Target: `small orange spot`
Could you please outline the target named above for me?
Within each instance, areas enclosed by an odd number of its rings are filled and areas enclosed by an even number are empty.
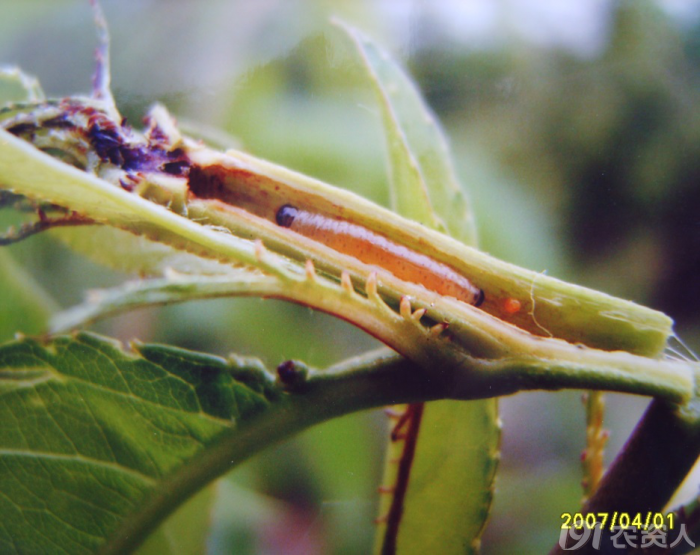
[[[521,310],[522,306],[521,302],[514,298],[507,298],[503,301],[502,305],[504,312],[509,315],[513,315],[517,313]]]

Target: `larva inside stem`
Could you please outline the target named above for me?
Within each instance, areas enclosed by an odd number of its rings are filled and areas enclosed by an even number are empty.
[[[468,279],[446,264],[437,261],[426,255],[412,250],[362,226],[345,220],[334,219],[318,213],[313,213],[287,204],[279,208],[276,214],[277,224],[346,254],[353,256],[362,262],[385,269],[400,279],[419,284],[442,295],[453,297],[476,307],[484,302],[484,291],[472,284]]]

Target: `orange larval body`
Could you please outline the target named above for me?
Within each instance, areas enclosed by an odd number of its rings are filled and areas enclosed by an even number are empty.
[[[367,264],[375,265],[388,271],[400,279],[419,284],[442,295],[453,297],[472,305],[478,306],[484,301],[484,292],[475,286],[465,277],[449,266],[408,248],[362,226],[345,220],[330,218],[321,214],[302,210],[290,205],[284,205],[277,212],[276,221],[280,225],[343,253],[350,255]]]

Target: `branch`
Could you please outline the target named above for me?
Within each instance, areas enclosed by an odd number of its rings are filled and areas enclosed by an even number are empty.
[[[697,401],[682,409],[655,398],[624,447],[604,477],[598,490],[582,509],[583,514],[594,513],[627,513],[631,515],[659,512],[663,509],[689,472],[700,455],[700,408]],[[590,542],[576,553],[600,553]],[[558,544],[550,551],[550,555],[563,555],[567,552]],[[601,536],[609,541],[610,533]]]
[[[430,379],[422,369],[387,350],[382,350],[346,361],[320,372],[309,371],[305,379],[296,381],[287,399],[254,420],[244,423],[233,431],[223,433],[218,442],[204,450],[179,470],[159,483],[140,509],[126,519],[101,551],[101,555],[114,555],[131,552],[171,513],[184,501],[208,483],[229,471],[235,466],[259,451],[306,428],[329,419],[361,410],[393,404],[440,399],[444,391],[439,382]],[[287,367],[284,371],[288,381],[290,371]]]
[[[236,273],[218,276],[188,275],[172,273],[169,277],[128,283],[117,288],[92,292],[88,302],[57,315],[52,322],[52,332],[64,332],[122,312],[147,306],[172,304],[191,300],[243,296],[281,298],[320,309],[332,314],[353,315],[364,323],[365,329],[378,335],[392,329],[389,345],[408,350],[407,343],[422,345],[426,342],[431,350],[428,354],[416,352],[413,359],[431,361],[430,369],[440,368],[433,376],[445,386],[443,395],[447,398],[462,400],[489,398],[530,390],[593,389],[656,396],[677,404],[689,400],[698,369],[690,364],[648,359],[620,352],[606,352],[572,346],[562,341],[539,338],[536,343],[538,350],[522,348],[493,359],[465,354],[453,342],[439,338],[435,333],[445,334],[444,326],[439,325],[424,331],[413,318],[414,314],[403,301],[399,314],[394,313],[382,302],[352,294],[316,276],[291,288],[286,280],[240,268]],[[433,351],[438,341],[439,350]],[[542,348],[551,343],[551,349]]]

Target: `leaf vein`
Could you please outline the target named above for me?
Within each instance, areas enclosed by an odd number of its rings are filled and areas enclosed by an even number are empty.
[[[66,461],[71,461],[100,467],[129,475],[137,479],[148,486],[155,486],[157,481],[149,476],[131,468],[120,465],[113,462],[96,459],[77,454],[67,455],[56,453],[50,453],[38,451],[17,450],[4,448],[0,450],[0,457],[21,457],[51,459]]]

